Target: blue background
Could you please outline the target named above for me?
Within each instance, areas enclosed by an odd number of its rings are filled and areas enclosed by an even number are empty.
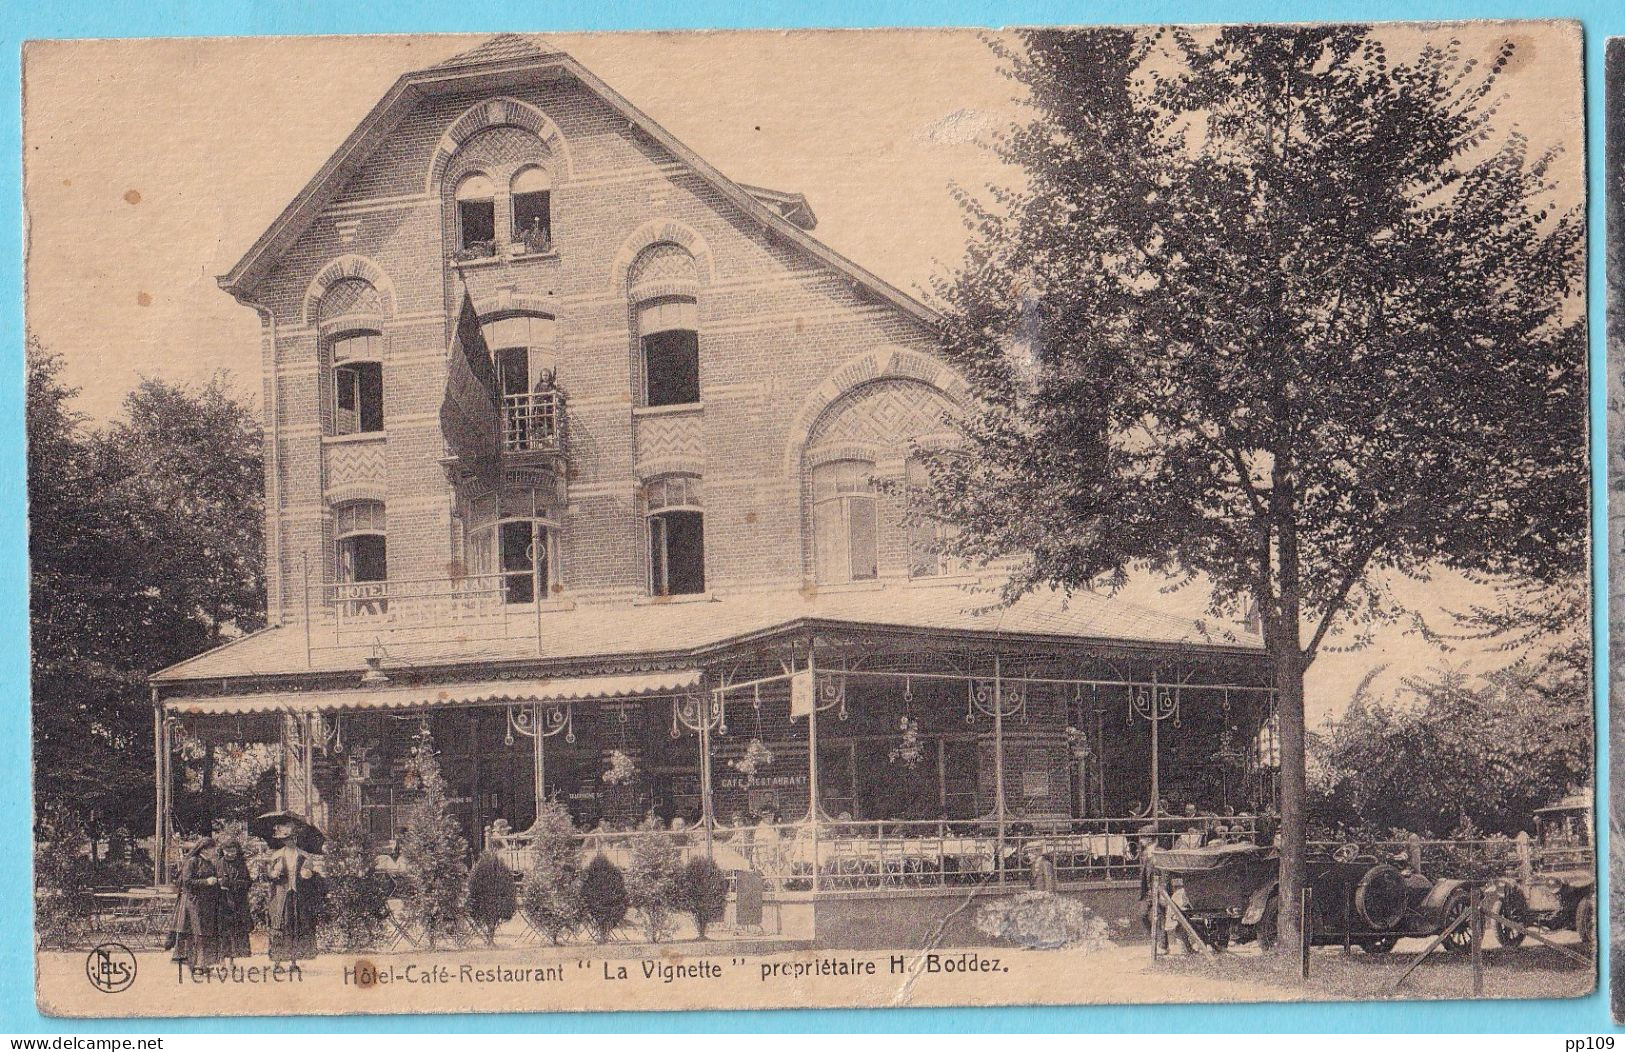
[[[854,1010],[320,1018],[96,1022],[47,1019],[36,1013],[32,989],[31,830],[27,689],[26,536],[24,476],[20,45],[27,38],[817,27],[942,26],[1262,21],[1573,18],[1585,28],[1591,253],[1589,263],[1592,387],[1594,578],[1606,582],[1604,478],[1604,311],[1603,44],[1609,35],[1625,35],[1625,4],[1619,1],[1351,0],[1160,0],[1038,3],[983,0],[883,4],[870,0],[827,0],[821,4],[690,0],[682,3],[569,0],[530,4],[493,0],[469,6],[437,0],[395,0],[382,12],[357,4],[147,0],[137,5],[15,1],[0,11],[0,229],[10,230],[0,263],[0,548],[0,802],[0,843],[14,846],[0,853],[0,1032],[372,1032],[377,1030],[490,1032],[897,1031],[1403,1032],[1526,1031],[1571,1034],[1612,1032],[1606,1000],[1607,959],[1598,991],[1585,1000],[1206,1006]],[[1606,603],[1601,593],[1595,598],[1599,741],[1606,742]],[[1599,762],[1598,799],[1608,800],[1606,762]],[[1606,903],[1599,927],[1608,932]]]

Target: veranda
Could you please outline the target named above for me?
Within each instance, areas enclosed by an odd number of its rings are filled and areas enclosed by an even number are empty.
[[[470,851],[493,849],[519,872],[529,867],[530,830],[542,798],[559,799],[572,813],[583,854],[625,855],[633,839],[659,829],[688,854],[708,854],[726,870],[756,872],[769,892],[840,892],[1026,881],[1041,858],[1065,885],[1118,883],[1136,876],[1138,830],[1201,827],[1213,835],[1251,836],[1274,809],[1276,792],[1272,689],[1256,652],[1182,645],[1157,647],[979,633],[938,633],[835,624],[744,640],[659,667],[620,661],[589,669],[504,669],[505,679],[470,679],[374,668],[359,686],[161,698],[155,722],[159,831],[167,846],[175,837],[174,746],[179,729],[203,744],[206,756],[249,740],[276,745],[276,805],[298,811],[323,826],[341,793],[359,809],[385,854],[416,795],[406,760],[422,727],[430,729]]]

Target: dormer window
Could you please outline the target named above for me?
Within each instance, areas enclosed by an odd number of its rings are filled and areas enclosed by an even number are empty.
[[[457,186],[456,195],[458,226],[458,250],[465,255],[489,255],[494,252],[496,233],[495,204],[495,186],[490,178],[480,173],[474,173],[463,179]]]
[[[377,332],[353,332],[333,340],[331,346],[333,365],[334,405],[333,434],[338,435],[379,432],[384,429],[382,364],[382,338]]]
[[[540,167],[533,166],[522,169],[514,177],[510,185],[512,212],[512,241],[529,252],[548,252],[552,245],[552,233],[550,207],[551,179],[548,172]]]

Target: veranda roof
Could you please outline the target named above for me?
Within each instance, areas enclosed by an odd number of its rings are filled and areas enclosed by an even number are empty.
[[[434,684],[411,687],[382,686],[340,690],[243,694],[214,697],[185,697],[166,700],[165,709],[174,713],[220,715],[372,709],[401,709],[450,706],[637,697],[695,687],[701,679],[699,670],[686,669],[657,672],[604,676]]]
[[[526,634],[494,639],[450,629],[411,638],[379,636],[387,668],[533,663],[612,662],[682,666],[702,662],[708,651],[803,627],[819,630],[888,630],[1002,639],[1023,638],[1066,645],[1097,644],[1106,647],[1190,648],[1207,652],[1255,655],[1262,651],[1261,639],[1239,626],[1200,622],[1100,593],[1035,592],[1003,607],[989,587],[908,584],[863,590],[812,589],[730,594],[709,601],[631,604],[624,600],[531,616]],[[371,635],[359,635],[346,645],[334,645],[333,629],[314,624],[308,657],[304,626],[291,624],[260,631],[165,669],[151,678],[154,686],[317,673],[361,672],[376,643]],[[538,622],[543,633],[540,647],[534,630]]]

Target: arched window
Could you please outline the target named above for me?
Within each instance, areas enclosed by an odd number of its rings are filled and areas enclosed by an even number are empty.
[[[562,591],[557,527],[550,517],[547,497],[529,488],[510,488],[478,497],[469,502],[466,517],[468,565],[478,591],[496,590],[507,603],[530,603]]]
[[[698,594],[705,592],[705,566],[703,513],[701,502],[701,481],[698,477],[673,475],[654,480],[645,487],[645,495],[650,555],[649,571],[650,593],[655,596]]]
[[[926,577],[959,572],[965,567],[963,562],[946,554],[944,549],[959,532],[959,527],[934,516],[928,500],[931,482],[925,461],[910,457],[906,464],[908,541],[911,577]]]
[[[812,472],[815,563],[818,581],[831,583],[876,578],[878,567],[877,518],[876,497],[872,480],[874,464],[859,460],[840,460],[817,466]]]
[[[354,584],[387,581],[386,523],[385,504],[377,501],[353,501],[334,509],[337,577],[341,584]]]
[[[492,180],[482,173],[473,173],[464,178],[457,186],[455,195],[457,208],[458,230],[458,247],[463,253],[493,255],[495,248],[495,186]]]
[[[551,250],[552,238],[550,199],[552,185],[550,174],[540,166],[529,166],[516,173],[510,184],[512,211],[512,236],[514,243],[523,245],[528,252],[545,252]]]
[[[637,329],[642,353],[644,380],[644,405],[663,406],[696,403],[700,400],[699,381],[697,304],[695,300],[685,297],[666,297],[638,304]]]
[[[334,408],[333,433],[339,435],[382,431],[384,427],[382,367],[382,337],[376,332],[363,331],[347,333],[329,342],[333,366]]]

